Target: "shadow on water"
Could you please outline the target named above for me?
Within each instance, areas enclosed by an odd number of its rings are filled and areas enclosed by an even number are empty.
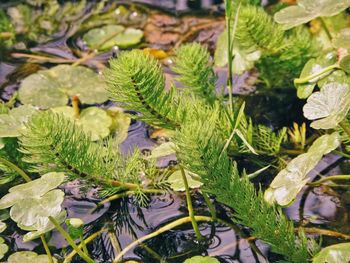
[[[69,217],[80,217],[86,222],[85,233],[86,237],[106,226],[109,228],[87,245],[92,256],[100,262],[111,262],[117,253],[115,246],[111,242],[109,236],[113,232],[118,238],[120,248],[123,248],[136,239],[148,234],[166,224],[182,217],[188,216],[184,194],[168,194],[157,196],[152,196],[148,207],[137,207],[130,196],[106,204],[92,213],[99,201],[96,188],[86,190],[79,182],[75,181],[67,184],[64,188],[66,195],[64,205]],[[159,257],[169,262],[180,262],[194,255],[206,255],[215,256],[222,262],[240,262],[244,263],[265,262],[264,258],[256,253],[256,249],[250,245],[255,243],[260,250],[271,262],[275,262],[279,257],[269,252],[268,247],[258,241],[250,241],[241,237],[241,233],[225,225],[220,224],[200,223],[200,229],[207,241],[198,245],[191,224],[186,224],[155,237],[138,246],[127,253],[125,259],[148,263],[160,262]],[[330,228],[346,233],[350,233],[349,214],[350,197],[348,192],[334,192],[326,188],[314,188],[303,191],[294,204],[285,210],[288,216],[300,224],[308,226],[321,226],[325,228]],[[272,127],[289,126],[295,120],[295,116],[300,116],[300,105],[296,104],[295,91],[291,93],[283,91],[284,96],[278,95],[278,101],[267,94],[246,95],[247,105],[255,105],[251,108],[247,107],[248,113],[255,119]],[[18,87],[20,79],[46,66],[53,66],[49,63],[33,64],[11,59],[0,63],[1,99],[8,100]],[[174,14],[199,10],[203,13],[217,12],[221,7],[222,1],[216,0],[186,1],[162,0],[138,0],[150,8],[155,7]],[[54,41],[30,48],[32,52],[39,52],[67,59],[76,58],[73,49],[82,49],[84,44],[75,39],[69,39],[70,35],[66,35]],[[149,127],[143,123],[136,121],[130,126],[128,137],[122,144],[120,148],[123,153],[127,153],[134,147],[138,147],[142,150],[149,150],[155,146],[156,142],[148,137]],[[25,249],[35,250],[40,253],[45,253],[38,241],[23,243],[21,240],[23,232],[13,225],[9,225],[7,241],[14,251]],[[347,164],[337,156],[327,156],[316,168],[312,173],[313,179],[320,173],[329,175],[341,172]],[[197,215],[210,215],[199,193],[194,198],[194,207]],[[49,244],[57,250],[66,246],[66,241],[54,230]],[[226,207],[216,203],[219,218],[229,222],[232,211]],[[236,79],[236,87],[238,91],[251,91],[251,86],[246,84],[246,80],[251,75],[247,75]],[[115,51],[111,50],[96,57],[95,59],[105,64]],[[218,89],[226,83],[226,72],[218,71],[219,78]],[[161,159],[158,164],[161,168],[167,166],[174,158]],[[326,241],[331,244],[337,240],[330,238]],[[96,68],[96,64],[92,62],[86,65]],[[74,257],[73,262],[81,262],[78,257]],[[3,5],[10,4],[10,1],[4,1]],[[243,233],[249,233],[247,229],[242,229]],[[272,98],[274,108],[270,108]],[[57,254],[58,259],[63,255]],[[133,1],[120,1],[129,3]]]

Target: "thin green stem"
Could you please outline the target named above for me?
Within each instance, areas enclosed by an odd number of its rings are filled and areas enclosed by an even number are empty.
[[[186,194],[187,207],[188,209],[190,218],[192,219],[191,222],[196,235],[198,241],[203,240],[203,238],[199,230],[198,225],[195,219],[194,211],[193,209],[191,197],[189,188],[188,183],[184,169],[180,165],[180,169],[181,173],[185,188]]]
[[[121,248],[116,235],[114,232],[110,231],[108,232],[108,236],[110,240],[112,246],[115,253],[115,255],[116,255],[121,252]]]
[[[325,31],[326,34],[330,41],[332,41],[332,36],[325,21],[323,17],[319,17],[320,21],[322,26]]]
[[[49,263],[54,263],[52,256],[52,255],[49,248],[47,243],[43,234],[41,235],[40,236],[41,240],[44,247],[44,248],[49,260]]]
[[[182,218],[174,221],[164,226],[153,232],[138,239],[134,241],[124,248],[122,252],[114,259],[113,263],[115,263],[120,262],[123,256],[134,247],[138,245],[139,245],[145,241],[161,234],[172,229],[181,225],[184,224],[192,222],[193,219],[189,216],[189,217]],[[203,216],[195,216],[194,218],[196,222],[199,221],[204,221],[209,222],[213,221],[211,217]]]
[[[50,216],[48,217],[50,221],[60,233],[66,240],[70,245],[79,255],[82,258],[87,262],[90,263],[95,263],[93,259],[92,259],[87,255],[76,245],[74,241],[70,236],[52,216]]]
[[[107,203],[111,202],[111,201],[119,199],[124,197],[127,196],[135,194],[135,192],[133,191],[124,191],[126,192],[119,193],[111,196],[103,200],[97,204],[96,208],[95,208],[91,211],[93,212],[98,208],[102,206]],[[142,189],[140,190],[144,193],[148,193],[153,194],[151,193],[158,194],[165,193],[165,191],[160,189]]]
[[[87,244],[94,240],[96,238],[103,233],[108,231],[107,227],[102,229],[92,234],[88,237],[85,240],[84,238],[84,243]],[[64,259],[63,263],[67,263],[71,261],[73,257],[78,253],[76,252],[78,251],[74,250]],[[79,243],[78,248],[82,249],[82,244],[80,244]]]
[[[320,77],[325,75],[326,74],[330,73],[333,70],[339,68],[339,64],[337,63],[334,64],[329,66],[316,73],[303,78],[298,78],[294,79],[294,84],[302,84],[307,83],[311,81],[316,80]]]
[[[350,139],[350,125],[348,120],[346,119],[343,120],[343,121],[339,123],[339,125],[344,131],[348,136]]]
[[[349,158],[350,158],[350,155],[340,151],[336,150],[333,151],[333,152],[344,157]]]
[[[82,249],[85,254],[89,256],[89,254],[88,250],[84,241],[83,235],[80,235],[80,244],[82,245]]]
[[[325,182],[329,181],[346,180],[350,180],[350,175],[333,175],[335,176],[330,176],[322,178],[319,180],[308,184],[308,185],[313,186],[317,186]]]
[[[5,159],[0,157],[0,163],[2,163],[11,169],[16,172],[27,182],[29,182],[33,180],[21,169],[16,165],[9,161]]]
[[[202,195],[209,209],[209,211],[212,217],[213,221],[216,221],[217,217],[216,214],[216,210],[207,193],[203,192],[202,191]]]

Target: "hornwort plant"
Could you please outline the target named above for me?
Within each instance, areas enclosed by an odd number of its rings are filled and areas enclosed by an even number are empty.
[[[222,65],[228,64],[228,98],[217,93],[214,66],[208,51],[199,44],[186,44],[175,50],[172,70],[185,88],[177,89],[173,83],[169,90],[165,91],[165,78],[160,64],[155,58],[139,50],[125,51],[110,61],[110,67],[104,71],[105,84],[89,70],[81,66],[59,66],[33,74],[23,81],[18,97],[24,105],[13,109],[14,100],[2,104],[0,118],[2,143],[0,160],[3,184],[16,180],[18,184],[10,188],[0,200],[0,209],[10,209],[9,217],[25,232],[24,241],[40,238],[47,255],[38,255],[33,252],[17,252],[9,256],[9,262],[17,262],[25,257],[35,262],[56,262],[46,241],[46,234],[56,228],[73,249],[63,260],[68,263],[76,254],[87,262],[93,262],[86,245],[102,233],[110,231],[106,227],[84,239],[82,219],[68,218],[62,207],[64,192],[57,188],[65,182],[78,179],[87,185],[98,184],[102,196],[107,197],[99,205],[126,196],[133,195],[138,205],[147,205],[149,195],[171,191],[170,178],[176,173],[183,181],[189,216],[178,219],[134,241],[117,254],[112,262],[120,262],[129,250],[151,238],[186,223],[191,223],[199,243],[205,241],[198,226],[201,222],[216,222],[230,226],[236,224],[248,228],[251,236],[265,242],[273,252],[281,255],[285,262],[347,262],[350,258],[350,243],[341,243],[321,249],[321,244],[314,235],[330,235],[346,238],[347,235],[333,231],[294,225],[284,214],[282,208],[291,205],[304,186],[312,187],[327,183],[328,187],[338,187],[337,181],[345,182],[350,179],[350,175],[334,175],[311,182],[307,175],[327,153],[334,152],[349,159],[350,141],[350,64],[348,28],[333,33],[328,27],[326,19],[340,14],[350,6],[350,2],[345,0],[329,1],[298,1],[297,5],[283,8],[272,17],[255,0],[243,0],[238,2],[226,1],[226,29],[220,37],[214,61]],[[297,147],[289,150],[287,128],[276,131],[255,122],[245,114],[245,102],[233,96],[233,74],[255,67],[259,70],[262,85],[268,88],[296,85],[298,98],[308,99],[303,109],[306,118],[312,121],[310,127],[322,131],[307,139],[305,125],[295,125],[294,130],[289,130],[290,139]],[[69,98],[82,90],[77,83],[72,84],[74,75],[85,77],[95,84],[83,83],[96,91],[96,96],[80,96],[79,101],[88,104],[100,103],[109,98],[122,104],[123,109],[136,111],[140,114],[130,116],[152,126],[170,130],[171,140],[166,146],[176,153],[178,164],[173,168],[159,169],[151,159],[145,158],[137,149],[127,156],[119,153],[120,136],[110,136],[108,128],[112,124],[111,113],[93,106],[80,111],[77,97],[72,98],[72,107],[66,106]],[[201,192],[212,216],[199,215],[193,208],[190,187],[199,182]],[[266,191],[251,181],[268,168],[277,174]],[[327,39],[322,46],[303,24],[311,20],[318,21]],[[209,196],[233,209],[231,223],[219,218]],[[41,87],[38,91],[35,83],[39,79],[57,78],[57,90]],[[256,164],[260,169],[250,174],[246,172],[242,159]],[[214,258],[194,257],[184,262],[219,262]],[[32,91],[48,94],[44,100],[31,97]],[[4,256],[8,249],[1,238],[0,255]],[[293,160],[285,161],[288,153],[300,153]],[[91,116],[101,121],[96,126],[92,125]],[[115,235],[110,235],[111,243],[115,244]],[[5,230],[6,224],[1,222],[1,229]],[[41,110],[28,104],[40,106]],[[109,123],[106,128],[101,123]],[[21,176],[22,182],[16,177]]]

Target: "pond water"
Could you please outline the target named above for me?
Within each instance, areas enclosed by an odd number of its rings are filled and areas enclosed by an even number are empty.
[[[95,188],[86,190],[77,180],[63,187],[66,194],[64,205],[69,217],[78,217],[83,219],[86,224],[84,236],[89,236],[107,224],[110,232],[106,231],[87,245],[92,256],[102,262],[111,262],[116,254],[109,238],[110,233],[115,233],[118,238],[120,248],[124,248],[132,241],[174,220],[188,215],[185,194],[175,194],[153,195],[147,207],[140,207],[134,204],[132,196],[121,198],[93,211],[101,200]],[[189,41],[197,41],[206,45],[213,52],[218,35],[224,28],[222,1],[214,0],[188,1],[159,0],[138,1],[147,5],[132,4],[132,1],[120,1],[135,11],[122,23],[135,25],[145,31],[145,40],[140,46],[169,50],[173,47]],[[281,257],[269,252],[268,246],[259,241],[241,237],[249,235],[249,230],[237,225],[238,231],[224,225],[218,224],[200,223],[200,229],[206,240],[202,243],[197,242],[191,224],[189,223],[151,239],[127,253],[124,259],[147,263],[158,262],[180,262],[194,255],[206,255],[215,256],[222,262],[240,262],[244,263],[265,262],[275,262]],[[44,67],[51,67],[61,59],[63,63],[77,59],[79,53],[86,48],[77,24],[72,23],[65,27],[53,40],[40,44],[29,43],[27,47],[17,46],[15,51],[2,58],[0,65],[0,93],[3,100],[7,101],[18,88],[21,80],[26,76]],[[319,226],[346,233],[350,233],[349,214],[350,197],[348,193],[340,191],[336,192],[326,187],[307,189],[299,196],[297,201],[286,210],[287,215],[301,225],[310,227]],[[279,96],[279,101],[271,108],[272,94],[255,92],[254,72],[235,78],[235,93],[246,97],[248,106],[247,113],[260,122],[275,127],[289,126],[300,114],[300,102],[296,103],[295,91]],[[135,121],[129,127],[128,136],[121,146],[121,151],[126,153],[136,146],[143,150],[149,150],[157,145],[157,141],[150,138],[151,129],[143,123]],[[6,238],[13,251],[28,249],[44,254],[44,250],[39,241],[21,242],[23,232],[14,225],[10,225],[6,233],[10,233]],[[320,173],[327,175],[345,173],[349,165],[338,156],[329,154],[311,174],[314,178]],[[85,61],[83,64],[101,72],[109,58],[118,55],[119,50],[112,48]],[[58,252],[67,244],[58,232],[54,231],[48,244],[56,248],[53,252],[58,259],[62,256]],[[194,208],[197,214],[210,215],[199,193],[194,196]],[[228,208],[216,203],[219,218],[230,222],[230,216],[233,212]],[[176,161],[173,155],[158,161],[159,167],[165,167]],[[219,79],[218,88],[225,85],[227,72],[223,70],[218,70]],[[337,243],[338,239],[325,237],[327,244]],[[4,1],[3,7],[16,4],[14,1]],[[164,60],[164,67],[170,79],[171,75]],[[47,60],[25,54],[49,57]],[[83,262],[80,258],[74,257],[72,262]],[[266,184],[272,180],[267,177],[262,182]],[[105,107],[112,104],[108,103],[100,106]],[[92,6],[97,3],[89,2]]]

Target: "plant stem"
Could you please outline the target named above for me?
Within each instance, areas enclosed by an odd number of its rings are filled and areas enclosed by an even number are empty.
[[[29,182],[33,180],[21,169],[16,165],[9,161],[5,159],[0,157],[0,163],[2,163],[7,166],[11,169],[16,172],[27,182]]]
[[[112,246],[115,254],[116,255],[121,252],[121,248],[116,235],[114,232],[109,231],[108,234],[108,236],[110,240]]]
[[[94,240],[97,237],[103,233],[108,231],[107,227],[99,231],[95,232],[85,239],[84,238],[84,243],[87,244]],[[78,253],[76,252],[78,251],[74,250],[64,259],[63,263],[67,263],[71,261],[71,259]],[[82,244],[80,244],[79,243],[78,248],[82,249]]]
[[[333,152],[344,157],[349,158],[350,158],[350,155],[340,151],[336,150],[333,151]]]
[[[145,241],[161,234],[174,228],[187,223],[192,222],[192,218],[190,217],[186,217],[179,219],[172,222],[147,235],[140,238],[134,241],[124,248],[122,252],[114,259],[113,263],[115,263],[119,262],[126,253],[135,246],[140,244]],[[203,216],[196,216],[193,218],[197,221],[204,221],[209,222],[213,221],[211,217]]]
[[[345,119],[339,123],[339,125],[344,131],[348,136],[350,139],[350,125],[348,120],[346,119]]]
[[[193,208],[191,198],[190,192],[189,188],[188,183],[185,172],[182,166],[180,166],[180,169],[181,173],[185,188],[186,194],[186,198],[187,206],[191,220],[192,225],[198,241],[204,240],[199,230],[197,222],[196,222]]]
[[[318,78],[327,73],[335,69],[339,68],[339,64],[337,63],[334,64],[329,66],[316,73],[303,78],[298,78],[294,79],[294,84],[302,84],[307,83]]]
[[[322,26],[325,31],[326,34],[330,41],[332,41],[332,36],[328,28],[324,19],[322,18],[324,17],[319,17],[320,21]]]
[[[350,175],[333,175],[335,176],[330,176],[322,178],[320,180],[313,182],[312,182],[307,185],[313,186],[317,186],[323,183],[328,181],[345,180],[350,180]]]
[[[89,253],[87,249],[86,245],[84,241],[83,235],[80,235],[80,244],[82,245],[82,249],[85,254],[89,256]]]
[[[202,191],[202,195],[208,207],[213,220],[214,221],[216,221],[217,217],[216,214],[216,210],[207,193],[203,192]]]
[[[96,210],[98,208],[102,206],[106,203],[108,203],[112,201],[130,195],[132,195],[136,192],[132,191],[124,191],[126,192],[119,193],[111,196],[103,200],[97,204],[97,207],[92,210],[92,212]],[[158,194],[163,193],[166,191],[159,189],[142,189],[140,190],[144,193],[153,193]]]
[[[44,248],[49,260],[49,263],[54,263],[52,256],[52,255],[49,248],[47,243],[43,234],[41,235],[40,236],[41,240],[44,247]]]
[[[310,234],[315,234],[329,236],[345,239],[343,240],[350,240],[350,235],[349,235],[334,231],[325,229],[321,229],[312,227],[310,228],[306,227],[302,227],[302,229],[305,233]],[[298,231],[298,229],[295,230]]]
[[[233,90],[233,43],[236,30],[238,21],[239,14],[241,3],[239,5],[236,12],[234,20],[233,30],[231,33],[231,22],[233,14],[233,9],[231,0],[226,0],[226,25],[227,31],[228,47],[228,82],[229,102],[229,106],[231,117],[233,114],[233,94],[232,96]]]
[[[87,262],[90,263],[94,263],[96,262],[87,255],[76,245],[74,241],[70,236],[52,216],[50,216],[48,217],[51,222],[60,233],[66,240],[70,245],[79,255],[82,258]]]

